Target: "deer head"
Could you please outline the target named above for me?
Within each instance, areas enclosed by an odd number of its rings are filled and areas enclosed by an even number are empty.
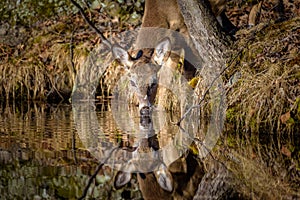
[[[153,50],[150,51],[150,55],[143,55],[142,50],[135,58],[130,55],[127,51],[118,45],[114,45],[112,48],[113,55],[124,67],[128,73],[130,82],[130,86],[138,100],[139,106],[140,114],[144,116],[147,115],[149,116],[151,112],[151,106],[153,105],[157,91],[158,83],[158,79],[157,75],[159,71],[162,66],[168,59],[170,55],[171,43],[169,38],[166,38],[159,42]]]

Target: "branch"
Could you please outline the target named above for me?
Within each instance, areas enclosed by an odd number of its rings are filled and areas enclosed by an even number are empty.
[[[76,2],[74,0],[70,0],[72,4],[78,8],[80,12],[84,19],[88,24],[100,37],[103,43],[109,47],[110,49],[112,45],[111,44],[104,36],[102,32],[98,29],[96,27],[87,17],[84,12],[83,8]]]
[[[222,70],[218,76],[216,76],[210,84],[209,86],[204,93],[201,98],[199,104],[191,106],[183,115],[180,119],[176,124],[178,127],[180,124],[193,109],[198,108],[200,107],[206,96],[211,88],[215,82],[225,71],[229,66],[228,66],[226,67]]]
[[[70,40],[70,59],[73,72],[73,76],[74,75],[78,74],[76,72],[76,70],[74,62],[74,55],[73,48],[74,50],[73,40],[75,29],[73,29]],[[75,78],[73,78],[73,82],[75,82]]]
[[[231,66],[233,62],[238,56],[239,55],[241,54],[242,50],[240,50],[232,60],[227,67],[223,68],[223,70],[218,74],[220,75],[216,76],[210,84],[209,86],[204,93],[201,98],[199,103],[196,105],[191,106],[183,115],[179,120],[177,123],[174,123],[178,126],[180,126],[180,124],[193,109],[198,108],[200,107],[206,96],[213,85],[218,78]]]
[[[195,144],[198,148],[198,149],[200,153],[200,148],[197,146],[200,145],[198,146],[202,145],[205,149],[206,151],[207,149],[208,154],[213,158],[211,159],[216,160],[212,154],[211,153],[209,148],[207,148],[205,144],[198,138],[192,138],[188,132],[183,128],[179,125],[179,127],[178,125],[179,129],[191,139],[193,139],[193,142],[195,142]],[[199,153],[198,156],[200,157]]]
[[[85,188],[82,195],[79,199],[80,200],[84,199],[86,196],[89,188],[92,183],[92,182],[96,177],[96,176],[102,168],[103,166],[111,156],[114,151],[119,148],[119,144],[118,146],[112,149],[107,156],[102,162],[100,162],[95,171],[93,175],[89,178],[88,183]]]

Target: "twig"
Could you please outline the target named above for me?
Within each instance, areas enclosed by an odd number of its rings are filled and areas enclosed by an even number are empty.
[[[102,168],[103,166],[111,156],[114,151],[119,148],[119,144],[118,146],[114,148],[110,151],[108,155],[103,161],[99,163],[93,175],[89,178],[88,183],[85,188],[82,195],[79,199],[80,200],[84,199],[86,196],[89,188],[92,183],[92,182],[96,177],[96,176]]]
[[[216,76],[210,84],[209,86],[204,93],[201,98],[199,103],[196,105],[191,106],[183,115],[175,125],[180,126],[180,124],[193,109],[198,108],[200,107],[205,98],[209,91],[212,87],[216,80],[231,66],[233,62],[238,56],[242,51],[241,49],[232,60],[226,68],[225,66],[221,72],[220,72],[218,76]]]
[[[54,83],[52,79],[49,79],[50,83],[52,84],[52,88],[51,89],[46,95],[47,99],[48,97],[52,92],[56,91],[58,96],[62,99],[60,100],[64,100],[65,99],[62,95],[58,90],[55,85],[56,84],[59,77],[56,77],[54,81]]]
[[[200,147],[199,147],[200,145],[204,147],[204,148],[208,153],[208,154],[212,159],[214,161],[220,164],[227,170],[229,170],[229,169],[224,162],[218,159],[213,156],[210,149],[198,138],[192,138],[188,132],[183,128],[180,125],[179,127],[183,133],[187,135],[189,137],[193,139],[193,142],[195,142],[195,144],[198,148],[199,153],[200,151]],[[200,154],[198,154],[198,156],[201,160],[200,155]]]
[[[73,72],[73,76],[74,75],[78,74],[76,72],[76,70],[74,62],[74,53],[73,48],[74,50],[73,40],[75,29],[73,29],[70,40],[70,59]],[[73,81],[75,81],[75,78],[73,78]]]
[[[194,139],[193,140],[196,144],[197,145],[196,141],[197,142],[201,144],[199,145],[201,145],[206,149],[208,153],[212,158],[214,160],[216,160],[209,150],[202,141],[199,140],[201,139],[196,138],[192,138],[188,132],[183,128],[179,125],[180,126],[178,126],[180,130],[190,138]]]
[[[70,0],[72,4],[78,8],[80,12],[84,19],[88,24],[100,37],[103,43],[109,47],[110,49],[112,45],[111,44],[104,36],[102,32],[98,29],[96,27],[87,17],[84,12],[83,8],[76,2],[74,0]]]
[[[196,105],[191,106],[183,115],[180,119],[176,124],[178,127],[180,124],[193,109],[198,108],[200,107],[205,98],[209,91],[212,87],[215,82],[225,71],[230,65],[226,66],[228,67],[223,68],[223,69],[218,76],[216,76],[210,84],[209,86],[204,93],[201,98],[199,103]]]

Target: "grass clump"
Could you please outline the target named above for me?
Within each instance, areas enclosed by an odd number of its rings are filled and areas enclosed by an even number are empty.
[[[227,122],[234,123],[238,131],[261,132],[259,131],[274,132],[292,132],[299,127],[299,118],[295,117],[297,101],[300,95],[299,78],[300,66],[298,63],[300,55],[299,48],[299,43],[300,39],[298,31],[299,30],[300,18],[294,18],[294,19],[283,23],[270,25],[262,24],[248,31],[246,36],[242,31],[238,33],[239,40],[235,44],[236,51],[232,54],[238,55],[234,61],[232,66],[225,75],[229,77],[237,71],[241,72],[241,77],[237,83],[231,88],[229,88],[227,96],[229,108],[227,112]],[[284,119],[283,115],[290,113],[290,117]]]

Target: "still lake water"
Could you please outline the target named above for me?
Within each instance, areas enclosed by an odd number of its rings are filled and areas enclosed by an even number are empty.
[[[203,199],[217,197],[216,190],[228,188],[223,199],[231,197],[262,199],[299,199],[300,171],[300,141],[298,133],[285,136],[281,135],[266,137],[255,135],[242,136],[231,135],[221,136],[213,150],[206,158],[196,159],[197,152],[192,137],[186,137],[180,128],[169,122],[177,120],[176,116],[167,113],[163,118],[154,115],[152,119],[140,119],[135,109],[127,111],[131,117],[118,115],[108,101],[104,101],[91,106],[86,104],[74,106],[69,104],[52,105],[40,103],[2,104],[0,108],[0,199],[78,199],[82,194],[89,179],[94,173],[99,163],[105,159],[107,162],[93,180],[87,192],[87,199],[141,199],[147,197],[147,192],[160,193],[161,188],[165,188],[160,197],[165,199],[170,196],[177,198],[181,197]],[[152,180],[162,180],[159,189],[152,183],[145,181],[153,175]],[[172,194],[165,192],[173,184]],[[220,163],[227,171],[218,170]],[[188,149],[195,154],[187,153]],[[159,172],[154,176],[152,171]],[[193,137],[201,139],[201,135]],[[222,182],[223,186],[215,186]]]

